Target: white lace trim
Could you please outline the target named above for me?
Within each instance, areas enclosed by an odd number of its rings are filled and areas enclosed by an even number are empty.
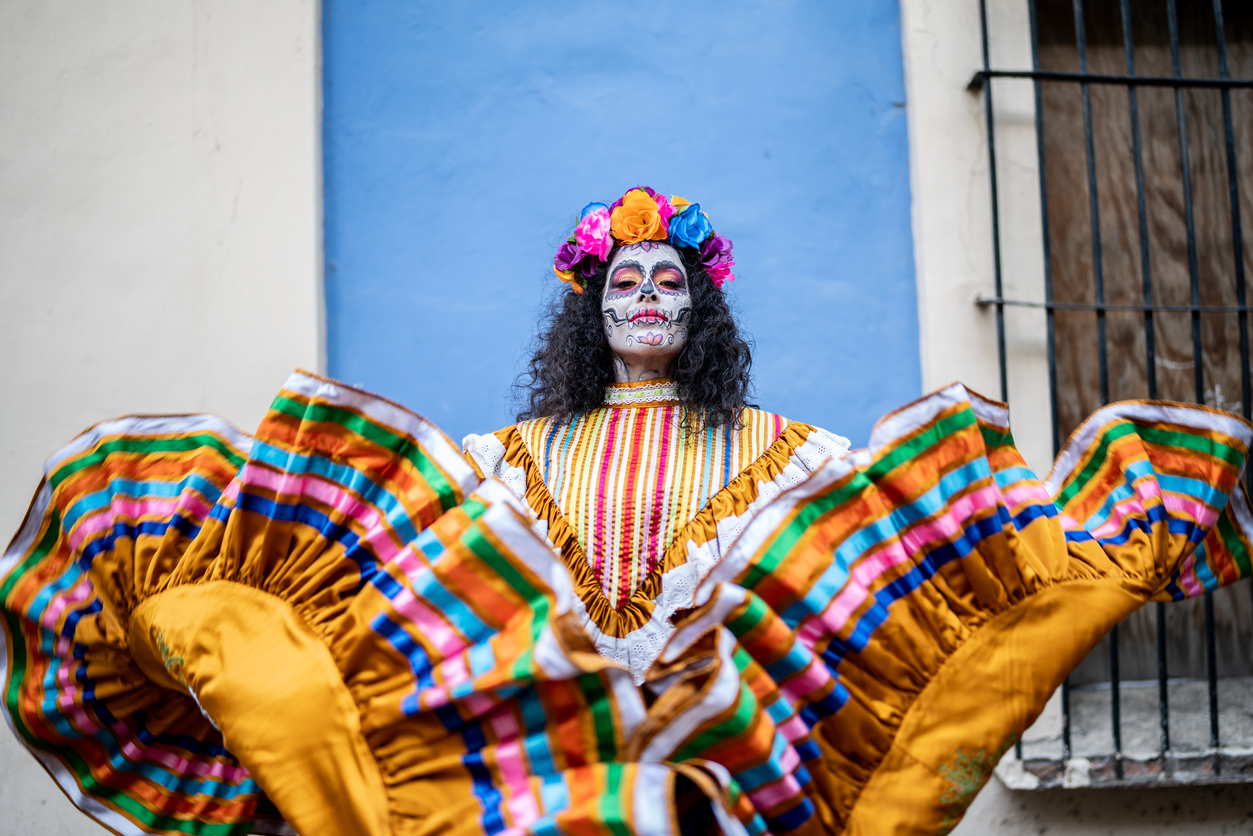
[[[661,401],[678,401],[677,384],[667,380],[653,385],[618,388],[611,386],[607,388],[603,402],[605,406],[618,406]]]

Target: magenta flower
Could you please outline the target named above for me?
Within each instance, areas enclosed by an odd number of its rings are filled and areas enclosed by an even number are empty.
[[[585,211],[575,231],[576,244],[582,251],[595,256],[602,262],[606,260],[613,247],[613,239],[611,233],[611,218],[609,209],[602,204],[591,204]]]
[[[735,274],[730,270],[734,262],[729,263],[711,268],[706,268],[712,282],[717,288],[721,289],[724,283],[730,282],[735,279]]]
[[[652,196],[657,204],[659,212],[663,225],[668,225],[671,218],[675,213],[674,208],[663,194],[654,192]]]

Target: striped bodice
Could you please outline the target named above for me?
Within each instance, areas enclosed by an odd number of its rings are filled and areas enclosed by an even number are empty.
[[[603,407],[570,422],[558,423],[546,418],[523,423],[517,427],[529,455],[541,471],[549,493],[573,530],[608,600],[620,607],[657,565],[678,532],[723,488],[779,437],[789,422],[780,416],[750,408],[744,411],[741,429],[709,428],[693,432],[682,426],[683,410],[674,402],[650,401]]]

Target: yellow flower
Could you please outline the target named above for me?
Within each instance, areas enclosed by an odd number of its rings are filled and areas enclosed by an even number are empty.
[[[676,215],[682,212],[685,208],[691,204],[691,202],[679,196],[671,196],[670,202],[674,209]]]
[[[614,237],[622,244],[631,244],[653,240],[665,240],[668,236],[668,232],[659,212],[657,202],[647,193],[639,189],[633,189],[624,196],[622,204],[613,209],[611,216],[611,230]]]

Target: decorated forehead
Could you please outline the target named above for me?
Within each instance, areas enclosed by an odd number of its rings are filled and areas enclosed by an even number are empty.
[[[581,211],[575,234],[560,247],[554,261],[554,271],[561,280],[570,284],[575,292],[582,293],[587,280],[607,260],[616,245],[646,245],[652,248],[665,242],[676,248],[685,247],[699,251],[701,263],[718,289],[734,279],[731,240],[715,233],[707,215],[695,204],[677,196],[667,197],[647,187],[638,187],[630,190],[614,204],[590,203]]]

